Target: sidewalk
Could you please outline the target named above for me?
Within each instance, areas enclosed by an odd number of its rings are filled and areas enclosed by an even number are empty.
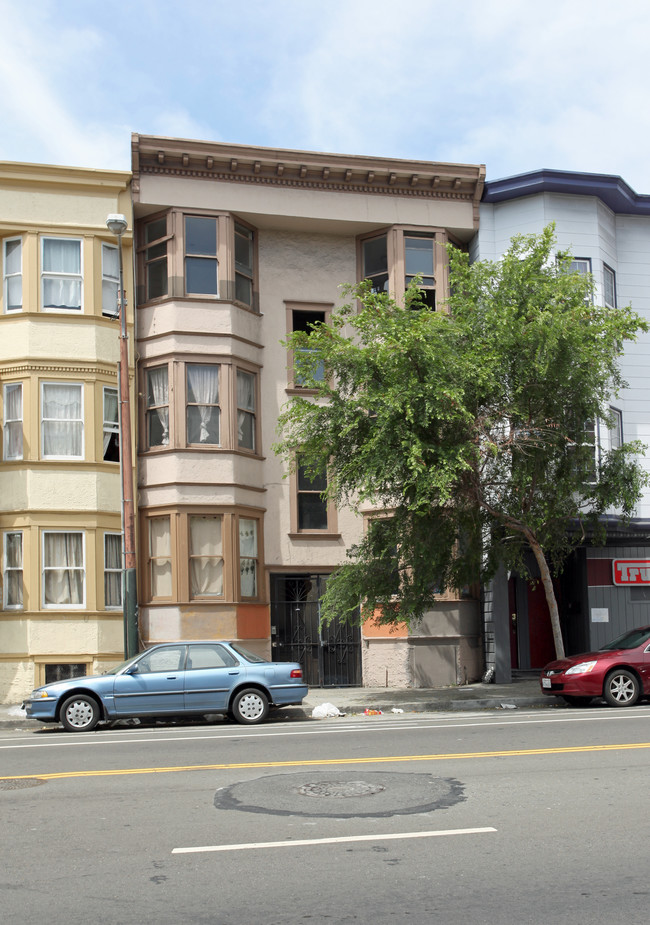
[[[311,718],[314,707],[327,703],[336,707],[342,714],[363,714],[365,709],[390,713],[394,708],[405,713],[451,711],[471,711],[491,709],[506,710],[561,705],[557,698],[545,696],[541,693],[538,680],[515,680],[510,684],[488,684],[480,682],[463,686],[437,689],[402,689],[354,687],[350,688],[312,688],[303,702],[301,718]],[[38,721],[28,719],[19,705],[0,705],[0,728],[17,729],[32,729],[43,728]],[[298,718],[298,708],[291,708],[291,712]]]

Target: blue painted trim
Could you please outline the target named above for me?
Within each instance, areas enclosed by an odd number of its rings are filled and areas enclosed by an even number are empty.
[[[650,215],[650,195],[638,195],[620,176],[543,169],[498,180],[486,182],[481,202],[496,203],[546,192],[598,197],[615,213],[638,215]]]

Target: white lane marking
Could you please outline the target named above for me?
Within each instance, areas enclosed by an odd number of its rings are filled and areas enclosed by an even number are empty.
[[[368,841],[395,840],[492,833],[496,833],[497,829],[490,827],[474,828],[417,832],[383,834],[375,835],[344,836],[316,839],[294,840],[207,846],[174,848],[171,854],[180,854],[233,851],[240,850],[254,850],[287,847],[300,847]]]
[[[147,737],[132,738],[129,734],[125,739],[114,736],[88,739],[80,733],[57,733],[57,741],[45,741],[16,744],[0,745],[0,750],[52,747],[77,747],[113,744],[123,745],[165,742],[198,741],[204,740],[217,741],[233,739],[239,740],[282,736],[287,737],[344,733],[402,731],[441,729],[485,728],[565,723],[594,722],[609,718],[619,720],[649,719],[650,712],[612,712],[611,708],[604,708],[597,715],[585,716],[584,714],[560,717],[525,719],[510,718],[499,720],[487,716],[482,722],[446,722],[440,721],[421,723],[414,718],[373,724],[351,722],[326,728],[304,728],[294,731],[287,731],[286,727],[266,732],[236,732],[220,735],[218,729],[212,734],[170,736],[165,734],[166,730],[155,731],[151,730]]]

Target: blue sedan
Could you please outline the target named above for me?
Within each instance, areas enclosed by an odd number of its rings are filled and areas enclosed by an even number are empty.
[[[99,722],[133,718],[153,718],[226,714],[241,724],[253,724],[265,721],[271,707],[300,705],[308,692],[300,665],[296,663],[267,661],[248,651],[236,642],[204,641],[157,644],[100,676],[80,677],[48,684],[38,688],[23,703],[27,716],[48,723],[58,722],[70,732],[93,730]]]

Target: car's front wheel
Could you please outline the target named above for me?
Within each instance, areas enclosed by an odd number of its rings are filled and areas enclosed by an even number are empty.
[[[72,732],[89,731],[95,728],[100,718],[100,707],[95,699],[86,695],[75,695],[68,698],[62,705],[60,715],[61,725],[68,731]]]
[[[245,724],[254,724],[263,722],[267,716],[269,711],[269,703],[265,694],[261,691],[257,689],[246,689],[241,691],[235,696],[230,711],[233,717],[238,723]]]
[[[637,678],[633,673],[625,669],[615,669],[606,677],[603,694],[606,701],[610,706],[617,707],[624,707],[633,705],[638,700],[640,693],[640,686]]]

